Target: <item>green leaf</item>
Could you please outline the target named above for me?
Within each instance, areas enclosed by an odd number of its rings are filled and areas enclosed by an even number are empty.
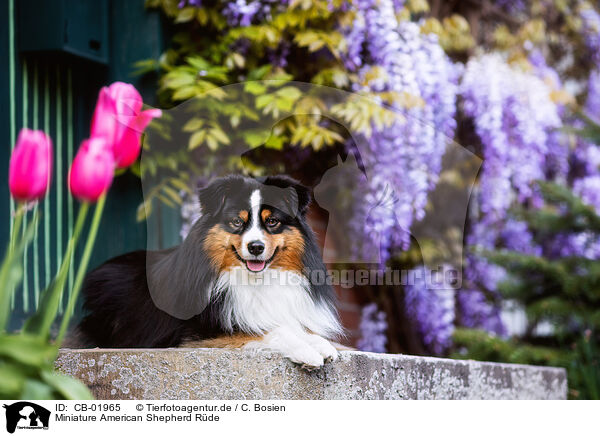
[[[180,179],[174,178],[169,182],[178,189],[183,190],[189,192],[191,191],[191,189],[189,185]]]
[[[198,130],[202,128],[204,124],[204,120],[197,118],[192,118],[183,126],[182,130],[185,132],[193,132]]]
[[[49,344],[44,340],[37,336],[24,333],[15,335],[4,335],[0,336],[0,356],[8,358],[23,365],[35,367],[40,367],[48,364],[53,361],[56,356],[58,351],[56,346]]]
[[[21,397],[22,399],[33,400],[46,400],[54,398],[53,391],[54,391],[53,387],[47,384],[35,379],[30,379],[32,378],[26,380],[23,386]]]
[[[206,140],[207,146],[208,146],[210,150],[215,151],[218,149],[219,145],[218,141],[212,136],[211,135],[207,135]]]
[[[288,86],[282,88],[277,91],[277,95],[288,100],[295,101],[302,96],[302,95],[301,91],[294,87]]]
[[[266,91],[266,87],[258,81],[251,81],[245,83],[244,88],[245,91],[250,93],[254,95],[258,95],[262,94]]]
[[[26,379],[26,374],[22,366],[0,360],[0,398],[7,399],[14,399],[19,397]]]
[[[230,144],[230,139],[220,128],[216,127],[212,129],[211,130],[211,136],[213,137],[219,142],[227,145]]]
[[[196,148],[202,144],[206,138],[207,134],[207,130],[200,130],[191,135],[188,144],[188,150],[192,150]]]
[[[199,94],[199,90],[198,87],[194,86],[185,86],[183,87],[178,89],[173,93],[172,98],[174,101],[178,101],[185,100],[192,98]]]
[[[196,15],[196,11],[194,7],[185,7],[180,10],[175,19],[176,24],[177,23],[182,23],[190,21],[194,19]]]
[[[136,218],[137,222],[141,222],[143,221],[151,214],[152,210],[152,202],[150,201],[143,201],[138,207],[136,213]]]
[[[272,66],[268,64],[255,69],[251,70],[248,75],[248,80],[251,81],[259,80],[264,78],[271,72]]]
[[[267,95],[262,95],[257,98],[256,101],[256,107],[257,109],[261,109],[265,107],[274,100],[274,96],[271,94],[265,94]]]
[[[48,371],[42,371],[41,376],[42,380],[61,394],[64,399],[73,400],[93,400],[94,398],[88,388],[80,381],[71,377],[56,372]]]
[[[261,130],[257,131],[256,130],[252,131],[248,131],[244,132],[243,136],[246,143],[252,148],[259,146],[265,143],[265,141],[269,138],[270,134],[270,130]]]
[[[162,188],[163,192],[167,195],[177,204],[181,204],[182,200],[179,194],[172,188],[166,185],[165,184]]]

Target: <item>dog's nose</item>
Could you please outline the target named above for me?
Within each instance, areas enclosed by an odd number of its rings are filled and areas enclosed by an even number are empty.
[[[253,255],[257,256],[263,253],[265,246],[263,242],[256,240],[257,241],[252,241],[248,243],[248,251]]]

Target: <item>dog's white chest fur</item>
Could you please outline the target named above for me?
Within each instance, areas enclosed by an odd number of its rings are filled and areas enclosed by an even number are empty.
[[[232,331],[237,328],[244,332],[258,335],[266,333],[280,327],[307,330],[323,337],[333,337],[340,333],[342,329],[335,315],[326,305],[314,301],[309,294],[309,285],[305,277],[295,272],[275,269],[268,269],[259,274],[249,272],[245,267],[236,267],[221,274],[216,285],[216,292],[223,300],[223,312],[221,318],[227,329]]]

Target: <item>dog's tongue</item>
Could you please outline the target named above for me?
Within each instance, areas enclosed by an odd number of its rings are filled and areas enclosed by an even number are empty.
[[[265,266],[265,261],[253,261],[247,260],[249,261],[246,261],[248,269],[254,272],[257,272],[262,270]]]

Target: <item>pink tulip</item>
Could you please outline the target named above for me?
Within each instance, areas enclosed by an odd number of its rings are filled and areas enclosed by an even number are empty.
[[[143,99],[133,85],[120,82],[116,82],[111,85],[101,89],[92,122],[91,137],[104,137],[108,145],[113,151],[117,167],[124,168],[132,164],[138,157],[141,146],[140,142],[141,134],[153,118],[159,117],[163,114],[159,109],[142,110]]]
[[[69,174],[69,186],[72,194],[81,201],[96,202],[100,196],[107,192],[113,180],[115,165],[114,157],[104,138],[98,138],[94,137],[83,142],[78,152],[73,161]]]
[[[16,146],[11,157],[9,167],[9,188],[12,195],[16,200],[23,201],[32,201],[37,200],[43,197],[47,191],[51,177],[53,161],[52,154],[52,143],[50,138],[42,131],[35,131],[24,128],[19,134]]]

